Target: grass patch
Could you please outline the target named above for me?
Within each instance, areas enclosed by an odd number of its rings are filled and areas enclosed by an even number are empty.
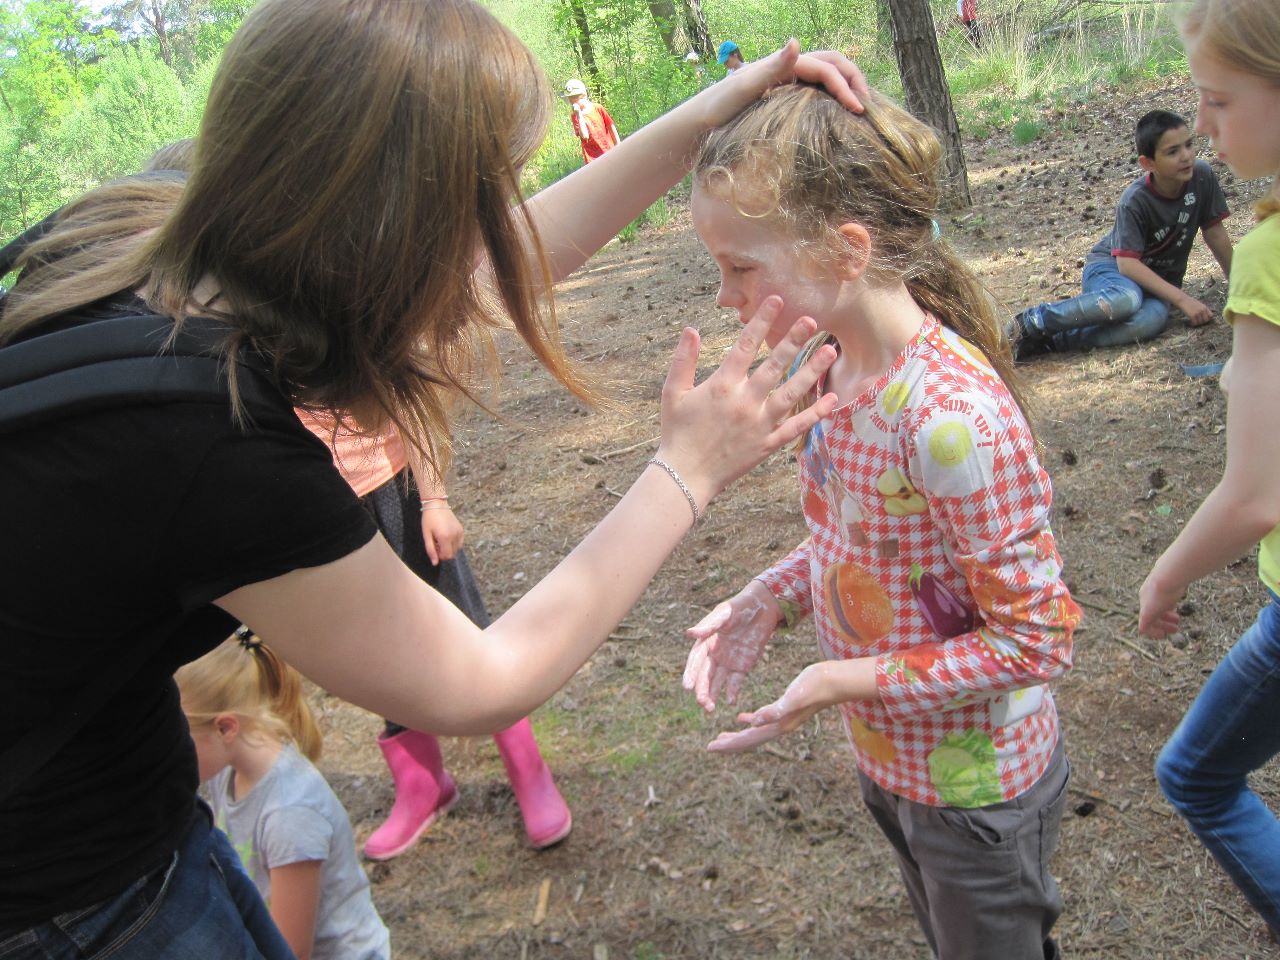
[[[958,28],[945,32],[940,46],[962,135],[981,139],[1008,130],[1019,145],[1029,143],[1043,132],[1035,118],[1045,107],[1086,101],[1100,84],[1121,84],[1185,74],[1186,58],[1170,17],[1161,7],[1123,5],[1114,13],[1095,7],[1073,20],[1053,22],[1032,3],[1006,15],[994,14],[987,19],[981,45],[973,46]]]
[[[637,218],[622,229],[617,236],[623,243],[628,243],[637,238],[642,227],[660,228],[670,222],[673,212],[665,197],[660,197]]]
[[[1039,137],[1043,130],[1042,125],[1036,120],[1024,118],[1020,118],[1015,123],[1012,130],[1012,135],[1015,142],[1020,145],[1027,145]]]

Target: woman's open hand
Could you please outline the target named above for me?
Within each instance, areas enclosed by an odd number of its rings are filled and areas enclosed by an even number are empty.
[[[835,408],[835,394],[826,394],[797,414],[791,412],[834,361],[837,352],[829,344],[821,348],[792,376],[784,380],[787,370],[817,327],[813,319],[802,316],[762,363],[751,369],[765,337],[782,308],[781,298],[768,297],[731,347],[718,369],[701,384],[693,384],[700,350],[699,334],[691,328],[684,328],[662,391],[662,439],[656,456],[672,466],[687,483],[700,507],[775,451],[796,439]]]

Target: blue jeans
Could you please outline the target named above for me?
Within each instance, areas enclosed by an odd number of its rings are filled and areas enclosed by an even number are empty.
[[[1221,661],[1160,754],[1156,767],[1157,778],[1168,799],[1270,927],[1280,933],[1280,822],[1247,784],[1247,775],[1261,767],[1280,750],[1280,599],[1274,598]]]
[[[266,907],[224,834],[211,826],[207,816],[197,815],[179,850],[168,865],[136,881],[122,893],[87,908],[69,912],[0,941],[0,960],[89,960],[96,957],[131,960],[294,960],[294,956],[273,922]]]
[[[1068,351],[1117,346],[1144,341],[1158,336],[1167,326],[1170,308],[1164,301],[1147,293],[1141,286],[1121,274],[1114,258],[1086,263],[1082,278],[1082,294],[1062,302],[1041,304],[1028,309],[1018,316],[1027,334],[1046,342],[1048,349]]]

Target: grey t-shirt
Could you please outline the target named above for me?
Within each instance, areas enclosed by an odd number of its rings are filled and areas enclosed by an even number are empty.
[[[1118,202],[1114,227],[1089,252],[1087,262],[1123,256],[1137,257],[1163,279],[1177,286],[1181,286],[1192,246],[1197,232],[1224,219],[1229,213],[1224,195],[1211,166],[1203,159],[1194,163],[1192,178],[1178,197],[1165,197],[1155,191],[1149,174],[1137,179],[1126,188]]]
[[[314,960],[390,960],[389,934],[372,903],[368,879],[359,862],[348,814],[319,771],[292,746],[286,746],[268,774],[238,801],[231,798],[232,770],[229,766],[209,782],[208,791],[216,825],[227,834],[263,898],[270,904],[270,869],[305,861],[323,861],[313,955]]]

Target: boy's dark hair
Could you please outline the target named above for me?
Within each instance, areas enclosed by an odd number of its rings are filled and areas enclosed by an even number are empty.
[[[1186,120],[1178,114],[1164,110],[1153,110],[1141,117],[1137,124],[1135,134],[1136,146],[1138,155],[1153,159],[1159,141],[1163,134],[1169,130],[1190,126]]]

